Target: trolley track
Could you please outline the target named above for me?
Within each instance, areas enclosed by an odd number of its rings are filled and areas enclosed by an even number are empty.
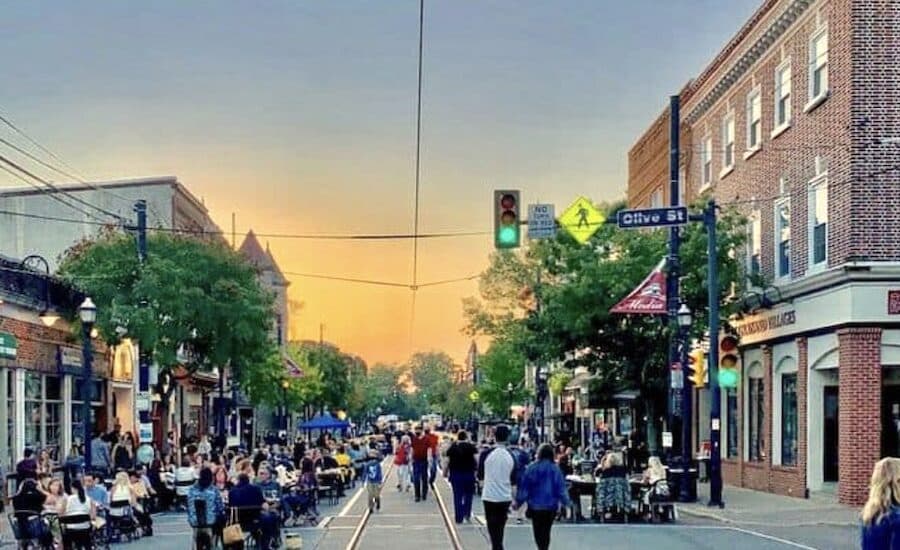
[[[449,512],[445,502],[439,490],[435,487],[431,487],[431,493],[434,497],[443,527],[451,550],[464,550],[453,520]],[[366,507],[355,528],[353,533],[344,550],[356,550],[365,549],[366,535],[374,533],[369,527],[373,513]],[[389,476],[394,471],[392,463],[382,485],[382,489],[388,485]],[[390,529],[391,534],[396,531],[394,529]],[[388,530],[380,531],[379,535]],[[437,478],[436,483],[441,481]]]

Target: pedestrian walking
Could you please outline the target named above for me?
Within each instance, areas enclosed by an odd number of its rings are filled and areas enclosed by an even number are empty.
[[[542,444],[538,451],[537,461],[527,467],[516,490],[515,508],[519,508],[527,504],[526,516],[531,519],[534,539],[536,546],[538,550],[549,550],[552,525],[560,507],[569,506],[570,502],[565,480],[559,467],[555,464],[553,448],[548,444]]]
[[[410,491],[410,466],[412,449],[411,448],[411,441],[409,437],[405,435],[401,438],[394,455],[394,464],[397,469],[398,483],[397,487],[400,492]]]
[[[515,458],[506,445],[511,431],[507,426],[500,424],[495,429],[496,446],[483,456],[483,463],[479,464],[479,478],[483,479],[482,499],[492,550],[503,550],[504,532],[512,499],[512,488],[517,478]]]
[[[415,427],[415,434],[411,441],[412,453],[412,475],[415,497],[415,501],[418,502],[427,499],[429,480],[428,462],[431,443],[431,438],[423,434],[421,425]]]
[[[460,430],[457,436],[457,440],[449,448],[446,453],[448,460],[445,476],[449,479],[453,492],[455,520],[457,524],[471,520],[472,503],[475,491],[475,478],[477,467],[476,456],[478,452],[476,448],[468,439],[468,435],[464,430]]]
[[[900,549],[900,459],[888,457],[881,460],[875,465],[870,484],[868,499],[862,510],[861,517],[861,550],[895,550]]]
[[[376,510],[380,510],[381,500],[381,492],[383,480],[383,474],[380,461],[380,456],[377,451],[370,451],[365,468],[365,481],[368,498],[368,505],[370,512]]]

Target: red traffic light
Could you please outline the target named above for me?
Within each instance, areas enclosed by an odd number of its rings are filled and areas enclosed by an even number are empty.
[[[502,198],[500,203],[503,209],[507,210],[511,209],[516,206],[516,198],[511,194],[505,194]]]
[[[723,337],[720,341],[720,350],[724,352],[732,352],[736,350],[738,346],[738,340],[734,336],[728,335]]]

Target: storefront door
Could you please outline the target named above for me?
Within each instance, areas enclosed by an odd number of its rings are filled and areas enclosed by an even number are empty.
[[[885,385],[882,389],[882,441],[881,456],[900,456],[900,386],[894,385]]]
[[[838,481],[838,470],[839,466],[838,455],[839,433],[838,403],[839,397],[839,388],[835,386],[828,386],[824,388],[824,423],[823,456],[824,482],[834,482]]]

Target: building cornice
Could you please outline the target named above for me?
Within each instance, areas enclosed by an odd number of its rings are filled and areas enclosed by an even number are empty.
[[[786,8],[774,19],[760,36],[733,63],[729,69],[725,71],[713,87],[704,94],[689,111],[683,122],[692,125],[734,86],[750,69],[809,7],[815,0],[792,0]],[[700,79],[697,84],[702,87],[707,84],[707,79]],[[699,87],[692,90],[691,94],[699,92]]]

